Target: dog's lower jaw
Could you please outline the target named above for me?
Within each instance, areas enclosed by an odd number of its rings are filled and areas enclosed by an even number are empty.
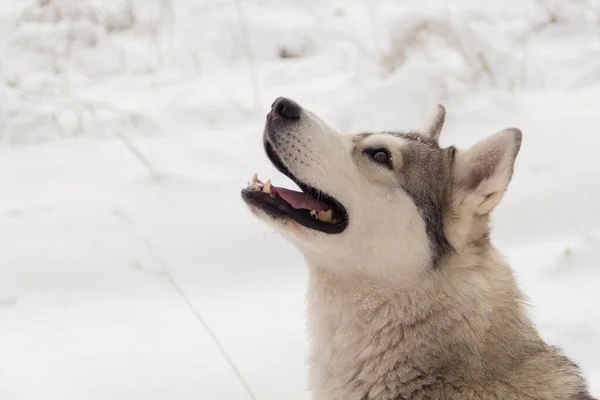
[[[509,269],[500,260],[493,249],[480,259],[456,260],[473,265],[449,265],[423,282],[415,290],[400,292],[384,288],[365,280],[341,277],[317,266],[309,266],[308,317],[311,346],[309,381],[314,400],[465,399],[502,399],[545,398],[575,399],[586,388],[576,366],[555,349],[545,344],[523,311],[522,298]]]

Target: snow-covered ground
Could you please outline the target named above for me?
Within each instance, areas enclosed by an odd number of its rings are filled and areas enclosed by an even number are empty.
[[[272,100],[280,94],[296,99],[345,131],[416,128],[439,101],[447,105],[449,115],[441,142],[465,146],[504,127],[518,126],[525,135],[513,182],[494,218],[494,240],[510,260],[531,303],[531,314],[548,342],[559,345],[583,368],[596,396],[600,396],[600,247],[600,174],[598,105],[600,100],[600,3],[589,1],[464,1],[395,1],[187,0],[4,0],[0,9],[0,400],[167,399],[247,399],[251,398],[197,316],[203,317],[237,367],[257,399],[309,399],[305,383],[304,293],[306,273],[298,252],[255,220],[240,201],[239,191],[254,172],[289,186],[262,155],[260,137],[264,116]]]

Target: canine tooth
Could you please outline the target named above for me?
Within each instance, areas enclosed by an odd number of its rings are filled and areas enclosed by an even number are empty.
[[[258,182],[258,178],[257,173],[254,173],[252,180],[252,182],[253,184]]]
[[[270,194],[271,192],[271,179],[267,180],[263,187],[263,192]]]

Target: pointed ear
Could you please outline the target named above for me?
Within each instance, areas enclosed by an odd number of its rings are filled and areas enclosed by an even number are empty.
[[[441,104],[437,106],[435,115],[422,132],[425,136],[437,142],[438,141],[445,121],[446,111],[445,107]]]
[[[453,169],[456,192],[465,196],[461,201],[470,205],[476,214],[481,215],[491,212],[500,201],[512,177],[515,160],[521,147],[522,135],[520,129],[510,128],[494,134],[480,141],[468,150],[457,152]]]

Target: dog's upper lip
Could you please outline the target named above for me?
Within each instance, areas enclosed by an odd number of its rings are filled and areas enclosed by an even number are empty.
[[[266,146],[269,145],[272,147],[272,151],[275,152],[274,146],[273,144],[276,140],[275,136],[276,126],[279,122],[280,117],[274,116],[273,117],[270,111],[267,115],[267,119],[264,130],[263,139],[263,144],[266,151]]]
[[[292,179],[296,184],[298,180],[297,180],[284,163],[281,158],[274,146],[271,142],[268,137],[268,133],[266,131],[264,141],[264,148],[268,158],[278,171]]]
[[[265,142],[265,150],[269,158],[276,169],[296,183],[301,190],[308,195],[313,196],[316,194],[319,200],[329,204],[341,215],[347,216],[347,212],[344,206],[336,199],[320,188],[316,188],[308,184],[301,180],[288,168],[280,157],[275,148],[268,139]]]

